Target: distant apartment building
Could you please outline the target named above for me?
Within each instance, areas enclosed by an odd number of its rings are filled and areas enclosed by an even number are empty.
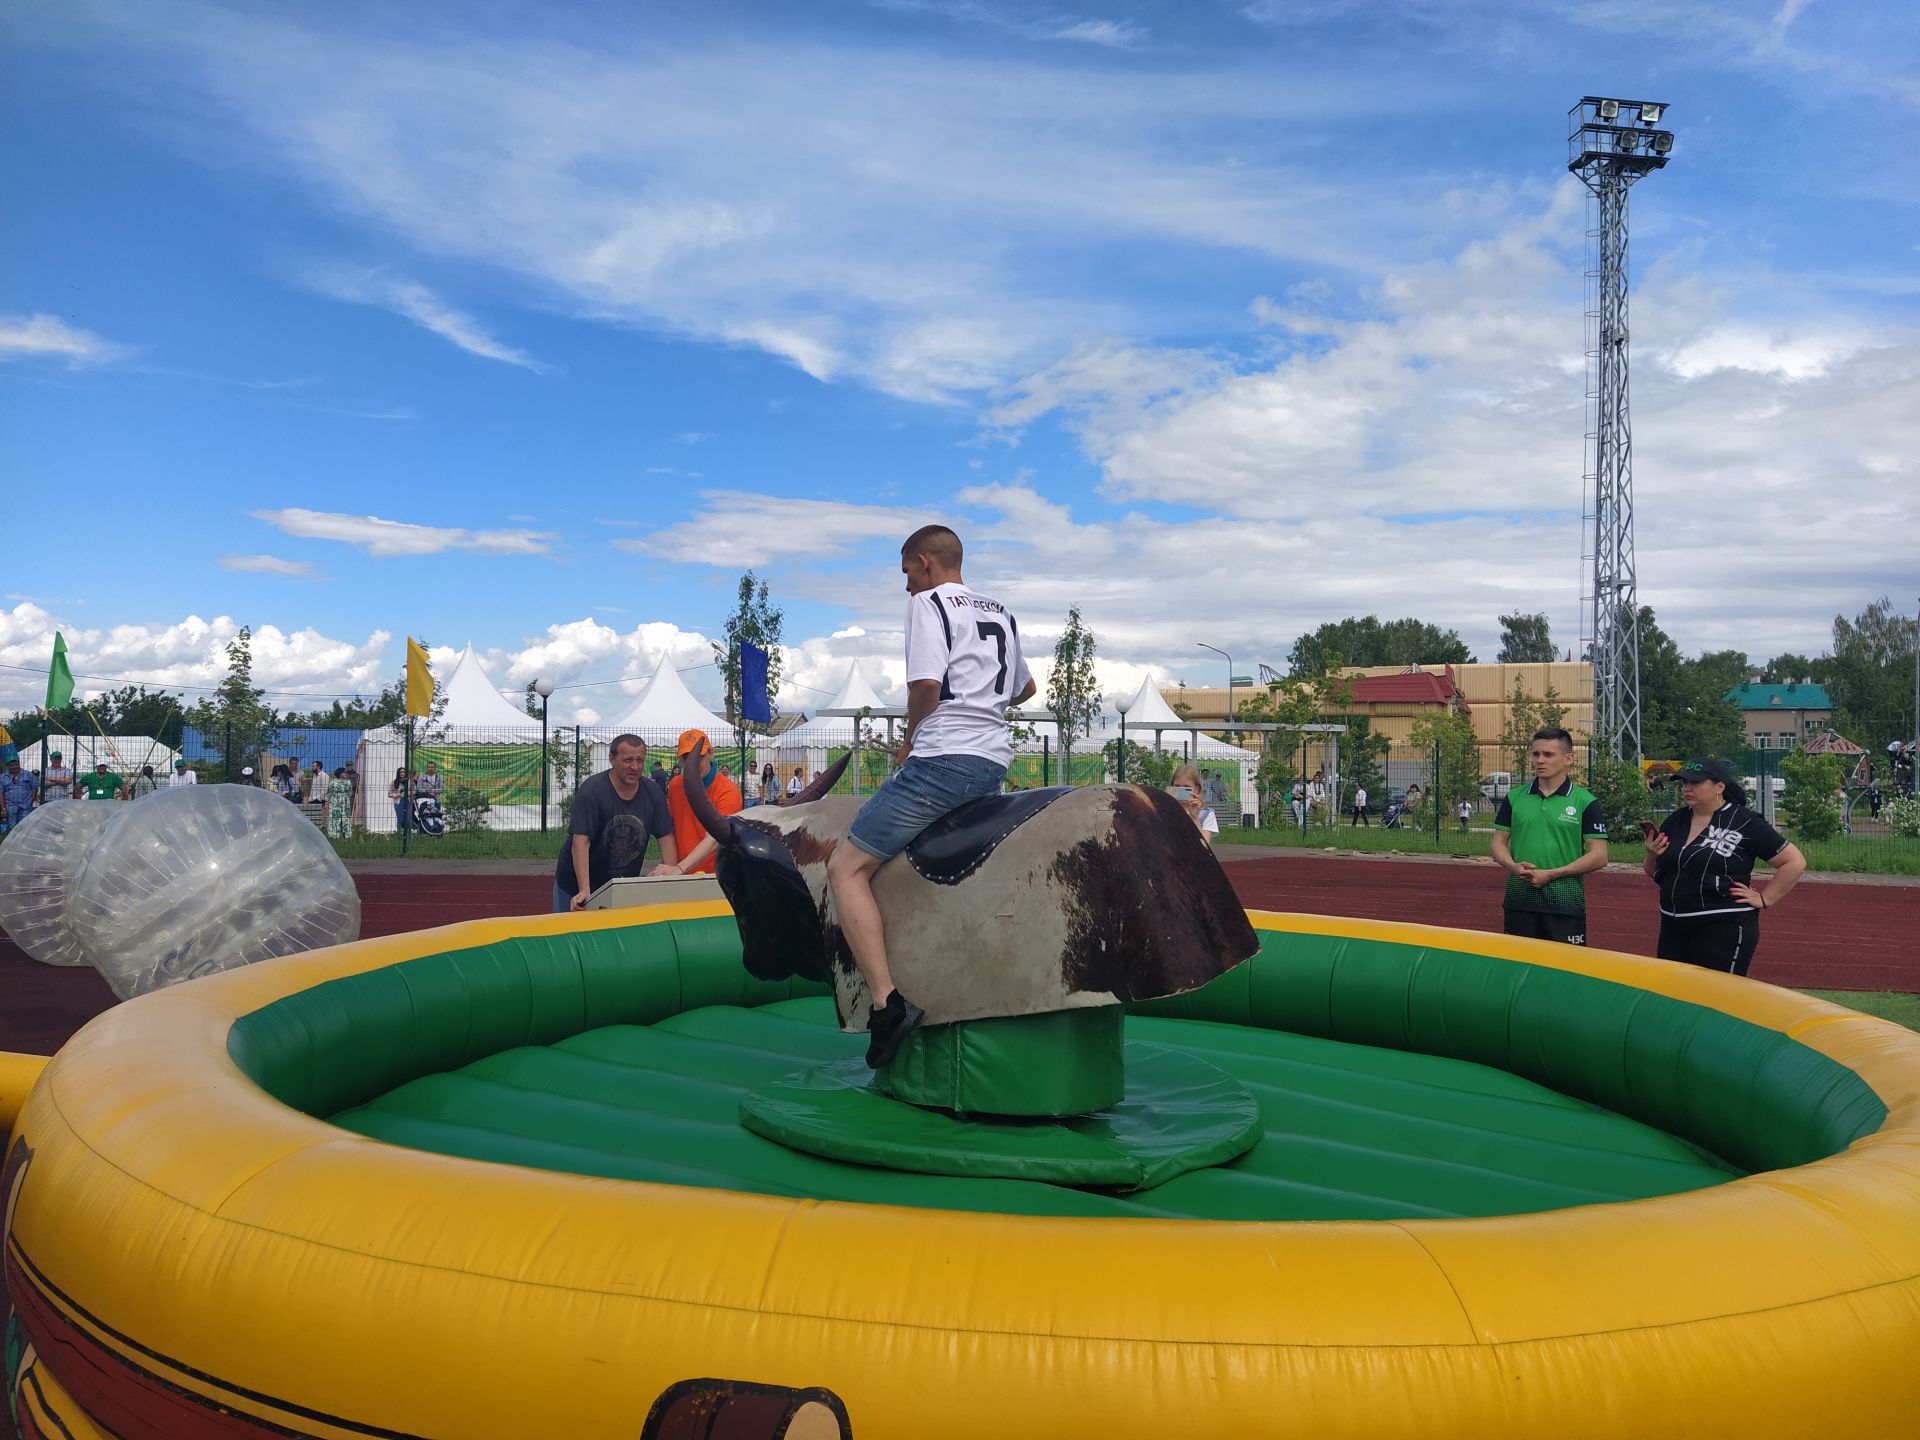
[[[1779,684],[1752,683],[1733,688],[1726,695],[1742,710],[1748,746],[1759,749],[1790,749],[1830,728],[1833,708],[1823,685],[1802,682]]]
[[[1518,664],[1468,664],[1433,667],[1355,667],[1343,672],[1355,683],[1351,714],[1367,716],[1373,732],[1386,738],[1392,750],[1389,758],[1411,759],[1412,726],[1422,717],[1458,706],[1470,717],[1480,745],[1482,773],[1509,770],[1513,759],[1502,750],[1498,739],[1507,726],[1516,681],[1527,699],[1542,701],[1550,690],[1565,712],[1563,727],[1583,738],[1592,725],[1592,668],[1587,662]],[[1226,687],[1163,687],[1162,697],[1197,721],[1228,715]],[[1322,741],[1308,741],[1305,750],[1308,772],[1325,764]],[[1237,704],[1253,697],[1261,687],[1237,686],[1233,698]],[[1245,737],[1248,748],[1258,748],[1257,738]]]

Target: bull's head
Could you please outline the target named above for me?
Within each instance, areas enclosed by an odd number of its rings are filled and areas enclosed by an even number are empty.
[[[1105,785],[1029,791],[972,802],[937,823],[876,872],[871,885],[884,922],[890,969],[932,1023],[1050,1011],[1183,993],[1228,970],[1257,950],[1258,941],[1226,877],[1185,810],[1167,794],[1146,787]],[[716,875],[737,916],[745,967],[760,979],[797,975],[832,982],[843,1027],[864,1029],[870,997],[840,930],[826,876],[827,861],[863,802],[828,794],[848,763],[845,756],[792,801],[721,817],[704,791],[704,747],[685,768],[688,805],[717,842]]]

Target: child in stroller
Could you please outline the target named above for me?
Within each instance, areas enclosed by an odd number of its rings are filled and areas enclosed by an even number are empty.
[[[438,799],[432,795],[421,795],[414,798],[412,805],[412,817],[416,833],[431,836],[439,836],[445,832],[445,817]]]
[[[1391,796],[1382,818],[1383,828],[1392,829],[1404,828],[1403,818],[1408,807],[1408,796],[1397,793]]]

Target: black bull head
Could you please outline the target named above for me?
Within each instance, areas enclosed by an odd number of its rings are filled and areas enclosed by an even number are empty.
[[[1045,1012],[1178,994],[1198,987],[1255,953],[1258,940],[1221,867],[1184,809],[1166,793],[1142,786],[1102,786],[1027,791],[975,801],[938,822],[873,874],[872,889],[884,922],[890,968],[900,988],[925,1010],[929,1024]],[[862,801],[827,795],[847,763],[844,758],[792,801],[723,818],[691,775],[685,787],[690,806],[717,843],[716,876],[737,917],[745,967],[759,979],[799,975],[832,983],[842,1026],[864,1030],[869,996],[840,928],[826,876],[828,857],[844,838]]]

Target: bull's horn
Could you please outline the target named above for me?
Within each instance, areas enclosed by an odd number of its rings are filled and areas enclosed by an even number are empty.
[[[798,805],[821,799],[829,793],[841,777],[853,753],[849,751],[794,797],[781,803],[785,805]]]
[[[733,822],[720,814],[709,796],[703,772],[709,749],[703,740],[681,760],[680,766],[684,793],[693,814],[719,846],[730,847],[735,843]]]

